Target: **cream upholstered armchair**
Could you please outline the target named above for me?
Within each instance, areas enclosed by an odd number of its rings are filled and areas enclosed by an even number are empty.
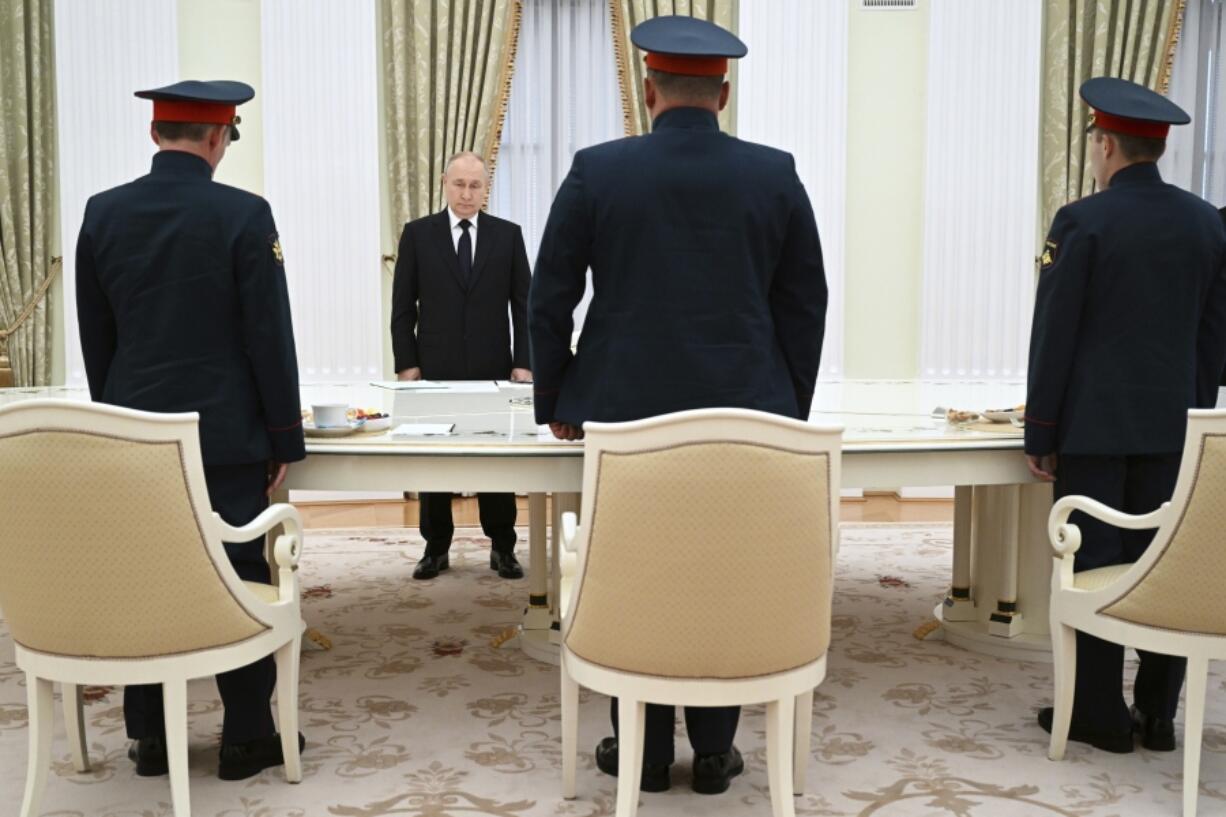
[[[824,679],[831,626],[832,576],[837,539],[841,430],[747,410],[703,409],[621,424],[586,423],[581,527],[570,513],[564,520],[564,547],[578,553],[571,594],[562,622],[561,675],[564,797],[575,797],[578,685],[619,697],[620,741],[617,816],[633,817],[638,803],[646,703],[703,706],[767,703],[767,754],[774,815],[793,815],[792,794],[801,792],[809,743],[813,689]]]
[[[1056,553],[1052,579],[1050,618],[1054,657],[1055,698],[1049,757],[1055,761],[1064,757],[1071,720],[1076,668],[1075,631],[1082,631],[1121,645],[1188,658],[1185,712],[1183,811],[1185,817],[1195,816],[1209,660],[1226,659],[1226,597],[1221,588],[1226,579],[1226,548],[1222,539],[1226,514],[1226,410],[1190,410],[1187,437],[1173,499],[1148,515],[1127,515],[1082,496],[1067,496],[1056,503],[1049,518],[1049,532]],[[1150,546],[1138,562],[1073,573],[1074,556],[1081,544],[1080,530],[1067,519],[1078,510],[1122,529],[1158,529]]]
[[[302,779],[298,740],[298,680],[301,621],[296,570],[302,539],[300,519],[291,505],[274,505],[245,527],[234,529],[210,511],[194,414],[154,414],[107,406],[40,399],[0,408],[0,605],[15,642],[16,663],[26,673],[29,707],[29,768],[21,816],[37,815],[50,761],[54,681],[61,684],[67,732],[77,770],[88,770],[79,685],[162,684],[173,806],[178,817],[190,815],[187,754],[187,681],[236,668],[273,653],[277,666],[277,706],[287,778],[294,783]],[[275,544],[278,587],[241,581],[227,560],[221,541],[249,541],[279,525],[283,530]]]

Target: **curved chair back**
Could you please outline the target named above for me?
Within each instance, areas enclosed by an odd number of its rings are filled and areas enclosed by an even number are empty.
[[[0,604],[16,642],[27,649],[56,655],[119,659],[172,655],[237,643],[265,632],[269,626],[241,604],[233,591],[238,582],[214,533],[199,447],[196,414],[155,414],[93,404],[41,399],[0,408],[0,562]]]
[[[829,646],[833,556],[836,542],[841,429],[820,427],[756,411],[714,409],[682,412],[630,423],[587,423],[579,573],[563,638],[569,650],[587,662],[627,672],[670,678],[737,679],[763,676],[799,668],[820,659]]]
[[[1190,411],[1184,454],[1167,524],[1162,526],[1139,563],[1145,565],[1144,575],[1120,597],[1100,609],[1101,614],[1142,625],[1181,632],[1226,636],[1226,595],[1220,590],[1226,581],[1226,488],[1226,411]]]

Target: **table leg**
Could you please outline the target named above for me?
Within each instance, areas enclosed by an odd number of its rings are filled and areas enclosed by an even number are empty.
[[[549,593],[549,582],[548,555],[546,545],[546,495],[542,493],[530,493],[529,498],[529,566],[528,573],[529,597],[522,624],[522,630],[548,631],[552,620]]]
[[[960,611],[955,604],[952,616],[944,598],[935,611],[942,624],[941,633],[945,641],[975,652],[1023,661],[1051,661],[1047,621],[1047,599],[1049,591],[1051,556],[1046,537],[1046,518],[1051,506],[1051,488],[1046,484],[975,486],[970,517],[970,594],[974,616],[966,620],[957,617]],[[955,541],[968,524],[964,510],[956,507]],[[966,556],[955,554],[955,571],[959,573],[965,568],[957,563]],[[982,600],[986,603],[974,605],[975,600]]]
[[[989,632],[996,637],[1014,638],[1024,631],[1024,616],[1018,604],[1020,501],[1021,486],[1008,486],[1002,489],[1000,515],[1002,524],[1000,528],[1001,546],[999,553],[1000,584],[997,597],[996,608],[991,614],[989,620]]]
[[[972,593],[972,562],[974,527],[974,512],[976,489],[972,486],[956,486],[955,491],[952,579],[951,586],[944,601],[943,620],[948,621],[973,621],[978,617]]]

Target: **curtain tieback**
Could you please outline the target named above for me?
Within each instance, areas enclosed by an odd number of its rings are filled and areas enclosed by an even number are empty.
[[[0,340],[4,340],[16,332],[33,313],[46,294],[62,266],[62,257],[56,257],[50,258],[50,268],[49,273],[17,316],[12,325],[6,328],[0,328]]]

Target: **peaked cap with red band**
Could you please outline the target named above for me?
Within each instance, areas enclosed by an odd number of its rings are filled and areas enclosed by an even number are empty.
[[[1190,116],[1174,102],[1146,87],[1123,79],[1108,77],[1098,77],[1086,81],[1080,88],[1080,96],[1094,110],[1091,126],[1117,133],[1147,138],[1166,139],[1171,125],[1181,125],[1190,123]]]
[[[732,33],[713,23],[684,15],[667,15],[651,18],[636,26],[630,34],[634,45],[647,52],[645,62],[648,68],[668,73],[698,76],[722,76],[727,73],[728,59],[745,57],[748,47]]]
[[[237,126],[241,120],[235,113],[237,105],[247,102],[255,96],[254,88],[244,83],[235,81],[208,81],[188,80],[159,88],[135,92],[136,97],[153,100],[153,121],[230,125],[231,141],[236,141],[240,138]]]

